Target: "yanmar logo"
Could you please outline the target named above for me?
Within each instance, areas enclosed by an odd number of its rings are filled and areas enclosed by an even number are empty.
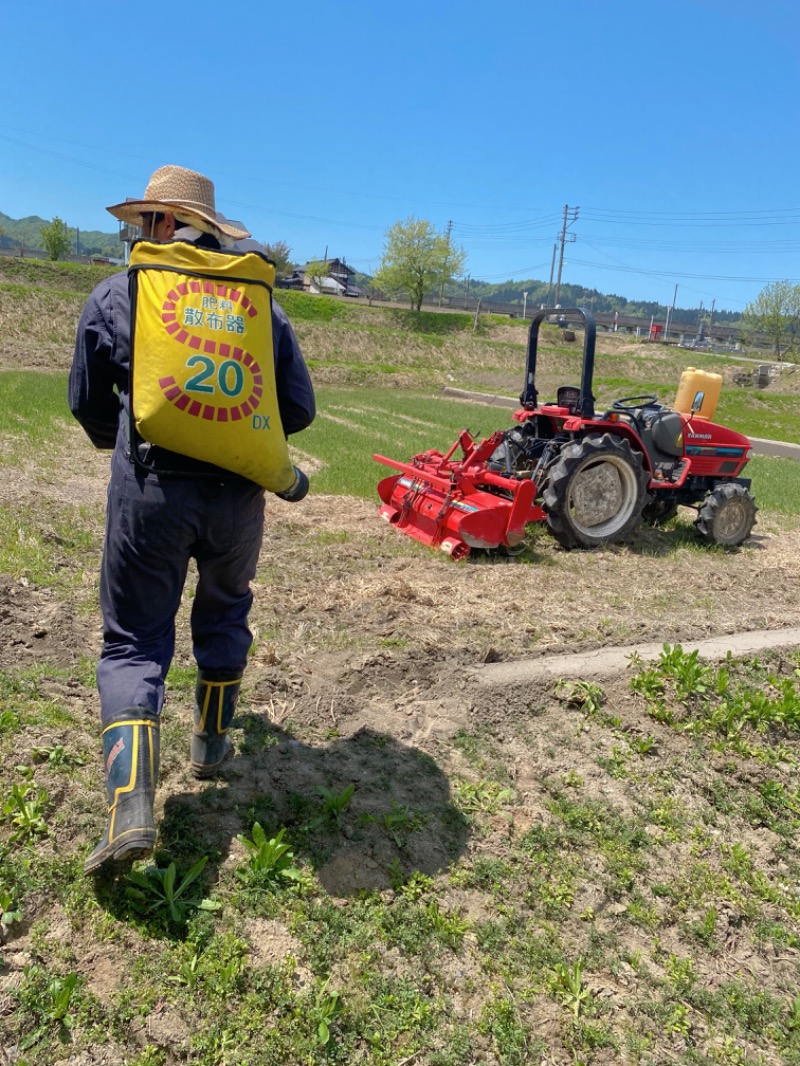
[[[688,435],[689,439],[705,439],[709,440],[713,438],[711,434],[703,434],[689,433]]]

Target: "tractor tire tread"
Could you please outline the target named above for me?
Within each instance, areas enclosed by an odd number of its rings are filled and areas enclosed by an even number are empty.
[[[548,472],[542,495],[543,506],[546,513],[549,532],[560,545],[566,549],[594,547],[628,540],[640,523],[647,496],[646,492],[647,478],[641,453],[634,451],[627,439],[608,433],[593,435],[568,443],[562,450],[558,458]],[[571,484],[576,475],[591,461],[600,461],[606,457],[618,468],[627,468],[627,475],[622,478],[623,491],[629,493],[622,508],[628,512],[619,526],[596,536],[570,518],[568,500]]]
[[[698,535],[708,543],[730,548],[737,547],[747,540],[756,522],[757,507],[753,496],[742,484],[720,484],[709,490],[700,506],[695,525]],[[720,529],[719,523],[725,511],[737,502],[741,516],[741,524],[737,530]]]

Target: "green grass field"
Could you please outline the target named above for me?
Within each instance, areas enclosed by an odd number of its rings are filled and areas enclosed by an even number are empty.
[[[481,437],[513,425],[510,409],[460,401],[420,391],[378,388],[336,388],[321,386],[317,389],[318,416],[314,424],[295,440],[301,451],[319,461],[320,469],[312,479],[312,492],[375,498],[375,484],[392,470],[372,459],[375,453],[406,462],[415,454],[432,448],[445,452],[464,428]],[[66,401],[66,375],[10,371],[0,374],[0,433],[6,442],[0,454],[0,463],[18,460],[21,449],[38,450],[54,440],[63,427],[73,422]],[[788,516],[800,514],[800,461],[754,456],[747,470],[760,509]],[[788,397],[770,397],[770,407],[782,412],[785,439],[798,439],[800,419]],[[740,421],[727,423],[746,433]]]

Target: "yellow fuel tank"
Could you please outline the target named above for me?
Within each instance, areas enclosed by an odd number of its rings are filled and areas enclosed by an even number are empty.
[[[723,380],[722,375],[690,367],[682,373],[675,401],[675,409],[689,415],[695,406],[697,415],[709,419],[713,418],[719,399]]]

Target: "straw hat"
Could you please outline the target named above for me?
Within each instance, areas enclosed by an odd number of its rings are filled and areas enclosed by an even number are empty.
[[[110,206],[106,209],[119,220],[134,225],[141,225],[141,213],[171,211],[182,221],[189,222],[199,219],[214,232],[220,232],[236,241],[251,236],[248,231],[217,213],[215,206],[214,182],[199,173],[174,165],[167,165],[153,172],[142,199],[129,198],[122,203]]]

